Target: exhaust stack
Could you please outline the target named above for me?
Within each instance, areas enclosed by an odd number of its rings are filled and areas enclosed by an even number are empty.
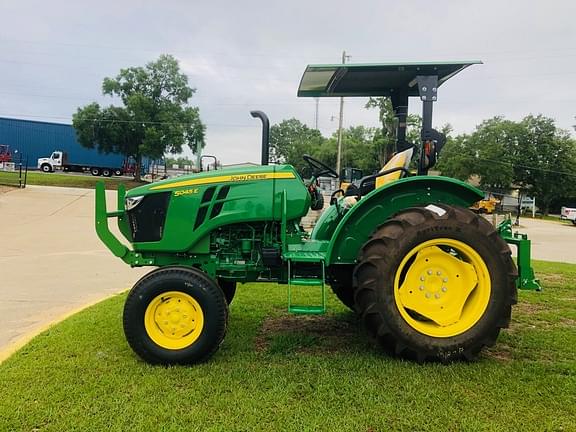
[[[262,122],[262,140],[261,161],[261,165],[269,165],[269,130],[270,128],[269,124],[269,120],[267,116],[264,112],[260,111],[250,111],[251,116],[255,118],[259,118]]]

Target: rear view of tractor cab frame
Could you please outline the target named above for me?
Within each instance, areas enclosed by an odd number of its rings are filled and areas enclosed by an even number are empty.
[[[298,96],[321,97],[390,96],[398,120],[397,153],[378,174],[361,178],[357,190],[342,197],[334,196],[310,235],[301,228],[300,219],[312,208],[321,207],[315,179],[323,175],[337,178],[339,174],[322,162],[304,155],[314,175],[305,183],[291,165],[268,165],[268,120],[262,112],[252,113],[263,120],[263,154],[261,167],[233,168],[194,174],[118,192],[118,210],[107,213],[103,184],[96,191],[96,229],[100,238],[114,254],[132,266],[157,267],[135,284],[126,301],[123,322],[127,340],[136,353],[152,364],[188,364],[203,361],[216,352],[226,333],[228,305],[233,299],[238,282],[276,282],[287,286],[289,312],[314,315],[326,311],[325,284],[329,284],[340,300],[359,314],[377,344],[394,354],[419,361],[473,359],[483,347],[495,343],[500,329],[508,325],[512,306],[516,301],[516,288],[537,288],[530,264],[529,240],[503,227],[498,231],[484,219],[466,208],[482,198],[484,193],[465,183],[451,178],[427,175],[444,143],[444,137],[432,128],[432,108],[438,97],[438,88],[457,73],[476,62],[421,63],[352,65],[308,65],[300,84]],[[416,148],[405,141],[409,97],[419,97],[423,104],[421,142]],[[317,289],[320,293],[318,304],[296,304],[293,297],[294,289]],[[108,218],[117,218],[119,229],[131,246],[126,248],[108,229]],[[518,271],[506,241],[516,244],[519,249]],[[412,176],[407,167],[413,157],[417,158],[417,174]]]

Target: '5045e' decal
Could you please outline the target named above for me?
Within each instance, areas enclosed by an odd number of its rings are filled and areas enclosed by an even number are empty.
[[[199,190],[198,188],[193,188],[195,189],[190,189],[180,190],[174,191],[174,196],[177,197],[185,195],[196,194],[200,191]]]

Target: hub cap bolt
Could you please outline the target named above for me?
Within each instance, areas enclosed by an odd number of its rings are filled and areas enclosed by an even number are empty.
[[[426,295],[426,298],[430,298],[431,296],[431,294],[430,293],[426,293],[425,297]]]
[[[442,287],[442,291],[445,292],[447,291],[447,287],[443,286],[445,287]]]
[[[423,291],[425,288],[422,284],[419,288],[419,290]]]
[[[437,271],[437,275],[439,276],[443,273],[441,271]]]
[[[444,283],[448,282],[448,278],[443,278],[443,282],[446,282]]]
[[[428,275],[432,275],[433,273],[433,271],[432,270],[428,270],[427,273]]]
[[[439,299],[440,298],[440,294],[438,293],[436,293],[435,296],[436,299]]]

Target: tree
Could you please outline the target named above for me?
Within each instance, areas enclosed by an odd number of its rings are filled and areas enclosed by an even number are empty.
[[[361,169],[366,174],[374,172],[380,169],[383,165],[383,143],[380,128],[371,128],[363,126],[353,126],[343,130],[342,139],[343,144],[342,151],[342,167],[351,167]],[[323,147],[324,152],[329,149],[335,166],[337,143],[337,133],[334,134]],[[323,160],[328,159],[324,156]]]
[[[471,148],[469,135],[460,135],[454,138],[449,138],[439,156],[438,162],[436,167],[443,175],[459,179],[465,181],[472,175],[474,170],[472,161],[476,158]]]
[[[325,140],[320,131],[311,128],[294,118],[293,118],[272,126],[270,132],[270,146],[276,162],[287,163],[293,165],[301,174],[308,166],[301,157],[305,154],[309,154],[313,156],[319,153]]]
[[[392,157],[395,151],[397,121],[394,112],[390,98],[386,97],[379,97],[375,98],[371,97],[365,105],[367,109],[377,108],[379,111],[379,119],[382,125],[380,140],[382,149],[379,159],[379,165],[381,166]],[[421,117],[413,114],[409,114],[406,120],[407,126],[406,141],[417,144],[420,140]]]
[[[195,166],[195,162],[191,160],[187,157],[180,156],[178,157],[167,157],[165,158],[165,162],[168,167],[170,167],[173,165],[178,165],[179,167],[183,167],[187,165],[193,167]]]
[[[198,108],[187,105],[196,90],[188,86],[187,76],[180,71],[177,60],[169,55],[161,55],[159,59],[142,67],[133,67],[121,70],[115,78],[105,78],[102,85],[102,91],[104,95],[121,98],[122,106],[109,106],[105,108],[94,102],[77,110],[73,117],[73,125],[77,132],[79,142],[84,147],[95,148],[104,153],[116,152],[131,156],[136,160],[136,179],[139,180],[142,157],[157,159],[162,157],[166,153],[181,153],[183,145],[189,145],[194,153],[203,147],[205,127],[200,120]]]
[[[542,116],[530,116],[525,117],[520,123],[497,117],[482,122],[471,135],[462,135],[454,139],[449,140],[440,156],[439,167],[443,174],[465,180],[475,174],[480,176],[481,187],[491,190],[506,190],[517,188],[530,195],[534,196],[543,213],[547,214],[554,199],[576,195],[575,185],[576,179],[573,168],[576,164],[576,143],[566,132],[557,128],[553,119]]]
[[[535,116],[531,115],[524,118],[520,124],[521,128],[521,134],[514,157],[515,163],[514,169],[515,175],[515,182],[536,198],[537,204],[544,214],[548,214],[551,202],[558,197],[568,197],[576,195],[576,173],[574,169],[576,165],[576,143],[567,132],[557,128],[553,119],[541,115]]]

